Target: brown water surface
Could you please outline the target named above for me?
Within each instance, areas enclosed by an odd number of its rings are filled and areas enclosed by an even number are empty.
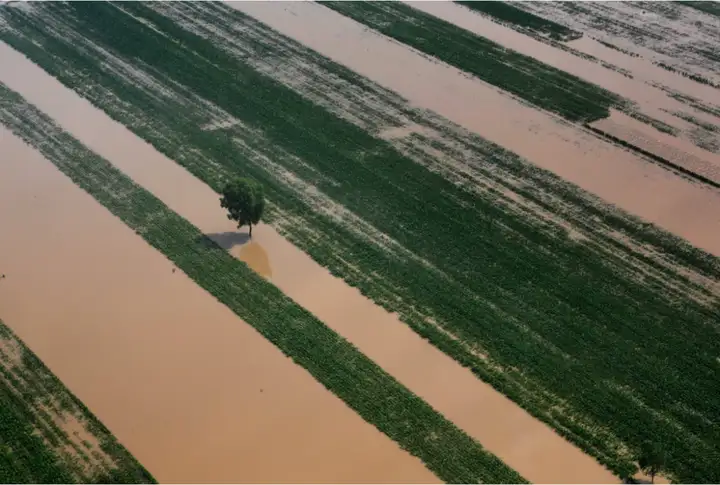
[[[593,127],[642,149],[659,156],[675,164],[715,182],[720,184],[720,156],[701,149],[685,141],[661,132],[618,111],[612,110],[610,117],[592,123]]]
[[[683,76],[666,70],[654,64],[646,58],[631,56],[605,46],[588,36],[583,37],[569,42],[568,45],[581,52],[591,55],[628,71],[638,80],[648,83],[658,83],[683,93],[705,100],[720,103],[720,96],[717,90],[711,86],[699,83]]]
[[[179,271],[173,272],[173,264],[74,184],[39,154],[0,126],[0,274],[0,316],[37,355],[159,481],[173,483],[264,482],[438,482],[422,463],[366,422],[264,338]],[[103,125],[94,125],[97,116],[86,119],[84,125],[98,139],[103,139]],[[121,145],[109,145],[123,154]],[[179,198],[190,195],[180,189]]]
[[[0,60],[13,64],[13,74],[3,71],[1,80],[20,92],[75,136],[153,193],[169,206],[274,283],[285,293],[355,345],[370,358],[527,479],[543,483],[607,483],[619,481],[610,472],[511,401],[417,335],[407,326],[326,270],[268,226],[262,224],[253,229],[252,246],[247,250],[245,231],[237,231],[220,207],[218,194],[173,161],[156,152],[153,148],[9,48],[0,46]],[[426,476],[411,475],[408,479],[425,480]],[[264,482],[272,479],[258,474]],[[382,455],[393,460],[388,452]]]
[[[647,76],[642,76],[642,79],[632,79],[590,60],[584,59],[492,21],[490,19],[452,2],[413,2],[407,3],[414,8],[437,17],[513,50],[536,59],[542,62],[621,95],[650,109],[664,103],[675,108],[684,107],[678,101],[668,97],[664,92],[645,83]],[[581,50],[589,54],[602,51],[604,60],[619,67],[641,72],[645,69],[650,69],[654,75],[656,70],[664,72],[663,79],[686,87],[686,79],[657,67],[646,61],[638,59],[605,47],[591,39],[582,38],[568,43],[571,47],[581,46]],[[692,82],[698,85],[701,92],[711,92],[713,88]],[[594,48],[594,44],[603,47],[604,51]]]
[[[310,2],[228,2],[234,7],[265,23],[271,27],[406,98],[416,106],[432,110],[450,120],[508,149],[613,204],[684,238],[694,245],[720,257],[720,193],[683,179],[652,163],[646,161],[628,151],[609,144],[581,127],[567,123],[552,115],[523,104],[494,87],[366,28],[362,25],[327,8]],[[424,9],[438,2],[421,3]],[[565,54],[555,48],[558,56]]]

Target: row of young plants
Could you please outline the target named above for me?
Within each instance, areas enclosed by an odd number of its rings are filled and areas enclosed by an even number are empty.
[[[399,2],[319,2],[379,32],[448,64],[467,72],[540,108],[560,115],[571,121],[590,122],[609,116],[609,108],[625,106],[626,102],[617,95],[523,54],[513,51],[487,39]]]
[[[265,184],[269,201],[297,223],[275,220],[277,227],[315,259],[403,319],[412,328],[621,475],[632,466],[628,453],[649,439],[663,441],[673,450],[669,470],[687,481],[706,481],[718,473],[716,457],[717,424],[710,417],[718,402],[711,383],[716,372],[717,341],[713,337],[717,306],[708,308],[670,291],[669,286],[689,284],[679,273],[665,269],[662,279],[643,284],[627,267],[628,259],[643,257],[614,242],[615,255],[601,257],[596,250],[602,235],[581,244],[566,237],[565,229],[542,230],[539,221],[505,212],[492,197],[481,197],[461,189],[397,152],[393,147],[305,99],[141,4],[122,4],[134,16],[152,24],[152,28],[108,5],[35,6],[48,16],[20,13],[7,19],[28,36],[2,32],[3,38],[217,190],[229,176],[249,176]],[[301,171],[298,159],[311,170],[306,175],[318,188],[395,240],[420,259],[399,258],[310,207],[233,143],[242,130],[200,130],[195,114],[169,99],[155,100],[146,90],[103,68],[88,46],[96,43],[131,63],[151,65],[153,74],[183,83],[190,93],[204,97],[268,138],[242,140],[283,166]],[[534,189],[551,192],[577,208],[589,232],[594,225],[612,227],[631,240],[711,279],[719,276],[717,260],[656,229],[589,198],[571,186],[494,146],[482,155],[491,171],[499,167],[529,181],[525,194],[530,198]],[[72,41],[52,33],[62,20],[82,35]],[[249,20],[228,7],[219,6],[238,25]],[[479,348],[492,359],[486,361],[470,350]],[[712,425],[697,426],[698,418]],[[443,327],[442,333],[428,317]]]
[[[575,31],[567,27],[560,24],[515,7],[511,2],[497,1],[456,1],[456,2],[482,14],[490,17],[501,23],[510,25],[514,28],[525,29],[542,36],[546,36],[558,41],[568,41],[577,39],[582,37],[582,32]]]
[[[15,134],[37,149],[66,175],[169,259],[180,269],[264,336],[366,420],[399,444],[405,450],[421,459],[439,478],[452,483],[490,482],[495,483],[521,483],[524,479],[395,380],[345,340],[287,297],[274,286],[227,252],[151,194],[140,187],[105,160],[89,150],[14,92],[3,86],[0,90],[0,121]]]
[[[717,2],[697,1],[678,1],[674,3],[677,3],[697,10],[720,18],[720,6]]]
[[[155,483],[154,479],[69,390],[44,365],[4,323],[0,320],[0,352],[3,356],[0,369],[0,483]],[[89,443],[80,445],[74,442],[61,427],[64,414],[72,415],[82,423],[99,444],[99,450]],[[99,461],[92,453],[102,453],[105,458]],[[13,357],[9,357],[4,351],[12,352]],[[18,355],[22,356],[20,362],[16,361]]]

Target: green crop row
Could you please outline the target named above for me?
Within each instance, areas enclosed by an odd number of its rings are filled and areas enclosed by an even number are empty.
[[[398,100],[337,65],[272,32],[227,6],[212,4],[121,4],[132,16],[104,3],[47,4],[36,4],[30,12],[12,10],[3,18],[15,31],[0,29],[0,37],[218,191],[228,177],[247,175],[266,185],[273,225],[315,259],[390,311],[395,311],[414,330],[621,475],[631,467],[631,452],[648,439],[660,441],[670,450],[669,470],[683,481],[702,482],[720,479],[720,428],[716,419],[720,398],[714,390],[718,376],[717,297],[687,279],[686,273],[710,280],[720,279],[719,261],[684,242],[595,199],[516,156],[427,113],[402,110]],[[314,89],[314,82],[290,87],[257,70],[253,54],[280,68],[294,60],[312,67],[316,82],[343,79],[344,99],[372,99],[405,117],[439,134],[432,140],[417,133],[394,145],[349,122],[331,98],[332,88]],[[293,173],[397,243],[404,251],[398,251],[321,212],[285,183],[264,159]],[[503,190],[477,192],[477,181],[502,185],[515,179],[514,193],[564,220],[587,237],[583,240],[569,238],[567,228],[529,211],[509,211]],[[95,45],[157,81],[157,87],[118,73]],[[201,129],[212,117],[198,97],[242,123],[239,128]],[[480,175],[461,186],[433,170],[451,167],[440,152],[462,165],[458,178],[474,171]],[[168,18],[171,12],[194,25],[202,36]],[[230,46],[241,41],[236,56]],[[212,26],[201,32],[200,22]]]
[[[115,439],[112,435],[12,332],[4,323],[0,321],[0,422],[0,483],[155,483],[153,478]],[[88,454],[93,445],[86,449],[69,439],[67,433],[59,427],[65,414],[69,414],[80,421],[99,443],[100,449],[94,453],[101,452],[112,464],[102,461],[93,460]],[[6,351],[15,356],[10,360]],[[15,361],[18,355],[22,356],[20,362]]]
[[[708,14],[718,17],[720,17],[720,3],[713,1],[678,1],[674,3],[676,3],[689,7]]]
[[[499,1],[456,1],[456,2],[482,14],[486,15],[502,23],[506,23],[544,36],[548,36],[554,40],[563,41],[575,40],[583,36],[582,32],[578,32],[555,22],[525,11],[516,7],[509,2]]]
[[[591,122],[608,116],[610,107],[620,107],[626,104],[620,97],[608,91],[530,57],[511,50],[480,36],[399,2],[319,2],[379,32],[448,64],[457,67],[538,107],[558,114],[571,121]]]
[[[370,423],[398,443],[401,447],[419,458],[441,479],[455,483],[474,483],[478,482],[509,483],[524,482],[521,477],[386,373],[349,343],[223,249],[145,190],[138,186],[104,159],[89,150],[4,85],[0,92],[0,120],[12,131],[38,150],[65,174],[168,258],[190,277],[258,331]]]

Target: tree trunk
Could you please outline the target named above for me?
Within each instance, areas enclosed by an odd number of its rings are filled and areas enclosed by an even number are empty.
[[[249,238],[252,238],[252,223],[249,223]]]

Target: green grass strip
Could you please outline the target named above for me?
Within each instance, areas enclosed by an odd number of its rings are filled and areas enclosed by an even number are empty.
[[[677,3],[683,5],[716,17],[720,18],[720,2],[716,1],[678,1],[674,3]]]
[[[0,483],[156,483],[154,479],[96,418],[4,323],[0,320],[0,354],[5,355],[3,351],[11,351],[16,357],[21,355],[21,362],[6,360],[0,362],[0,464]],[[94,461],[68,437],[67,433],[57,426],[64,412],[79,420],[98,442],[101,451],[112,463]],[[87,468],[81,463],[73,462],[68,456],[68,447],[73,447],[86,461]]]
[[[490,0],[486,1],[476,1],[457,1],[455,2],[496,20],[502,23],[510,24],[559,41],[568,41],[580,38],[583,34],[558,23],[544,18],[516,7],[510,2]]]
[[[435,17],[398,2],[320,2],[320,3],[381,33],[471,74],[488,83],[507,91],[536,106],[562,116],[571,121],[591,122],[608,116],[610,107],[620,107],[626,104],[619,96],[588,82],[532,58],[506,48],[494,42]]]
[[[404,449],[421,459],[439,478],[452,483],[492,482],[497,483],[524,482],[523,478],[399,383],[345,340],[287,297],[282,292],[237,260],[151,194],[137,185],[108,162],[89,150],[5,86],[0,91],[0,121],[40,152],[76,183],[173,262],[190,277],[268,339],[366,420],[395,441]]]

